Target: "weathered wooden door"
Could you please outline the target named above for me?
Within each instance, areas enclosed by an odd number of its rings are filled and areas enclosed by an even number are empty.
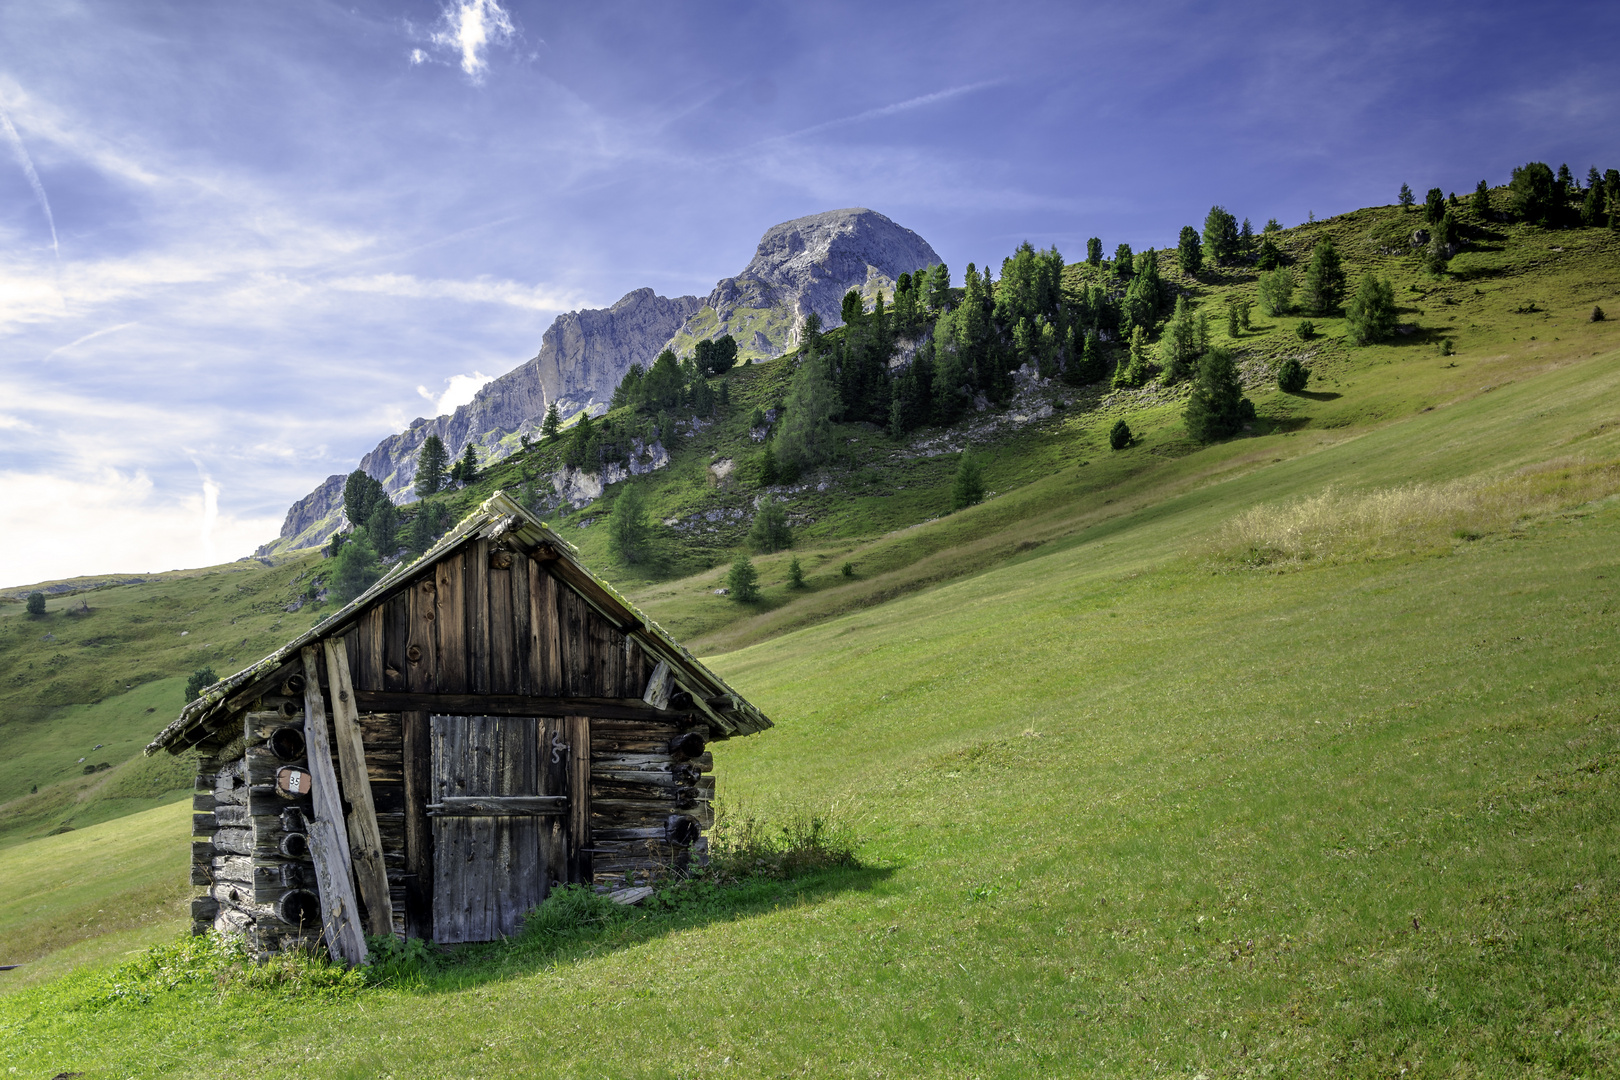
[[[515,717],[433,715],[431,719],[432,769],[428,812],[433,821],[433,939],[440,943],[489,941],[518,932],[525,914],[544,899],[554,881],[567,881],[571,854],[568,776],[572,761],[565,720]]]

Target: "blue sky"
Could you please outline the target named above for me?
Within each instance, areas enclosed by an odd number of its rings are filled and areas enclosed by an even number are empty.
[[[0,539],[0,582],[202,565],[242,556],[275,534],[287,505],[418,415],[432,415],[536,353],[543,330],[562,310],[605,305],[643,284],[667,294],[702,293],[746,263],[761,232],[780,220],[848,205],[873,207],[925,236],[953,268],[999,260],[1023,239],[1082,255],[1085,238],[1165,245],[1216,202],[1260,225],[1391,201],[1401,182],[1462,192],[1527,160],[1620,168],[1620,6],[1468,4],[555,4],[492,0],[247,3],[0,2],[0,499],[10,512]]]

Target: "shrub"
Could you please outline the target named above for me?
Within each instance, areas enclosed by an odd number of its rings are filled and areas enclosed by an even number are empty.
[[[189,676],[185,691],[187,703],[197,700],[203,690],[217,682],[218,678],[211,666],[206,666],[196,670]]]
[[[853,578],[855,575],[855,565],[851,562],[847,561],[841,565],[841,575],[846,578]]]
[[[46,598],[43,592],[36,591],[29,594],[26,601],[26,613],[32,616],[44,615],[46,611]]]
[[[1134,435],[1125,420],[1121,419],[1114,424],[1109,433],[1109,442],[1111,449],[1118,451],[1129,446]]]
[[[1298,358],[1290,357],[1282,361],[1277,370],[1277,383],[1280,390],[1289,393],[1297,393],[1305,388],[1309,375],[1309,371]]]
[[[1595,305],[1589,317],[1589,321],[1594,322],[1604,321],[1606,317],[1602,308]],[[33,597],[31,595],[30,600],[30,604],[32,604]],[[33,611],[32,606],[29,611]],[[35,596],[41,595],[36,593]]]
[[[1315,330],[1314,323],[1309,320],[1302,320],[1296,327],[1296,334],[1302,340],[1309,340],[1315,336]]]
[[[791,561],[788,570],[789,584],[792,589],[804,589],[806,586],[801,565],[798,558],[794,557]]]
[[[731,600],[740,603],[752,602],[759,596],[757,571],[746,556],[739,555],[730,568],[727,578],[727,586]]]

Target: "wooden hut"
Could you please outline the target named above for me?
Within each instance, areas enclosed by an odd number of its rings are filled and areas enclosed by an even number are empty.
[[[351,963],[365,959],[364,933],[429,938],[441,943],[493,940],[518,930],[524,915],[560,883],[583,882],[618,896],[704,859],[714,785],[708,742],[764,730],[771,722],[581,563],[571,545],[499,492],[419,559],[396,568],[352,603],[264,659],[209,688],[156,737],[145,752],[199,752],[192,844],[193,927],[242,933],[260,955],[324,939],[334,956]]]

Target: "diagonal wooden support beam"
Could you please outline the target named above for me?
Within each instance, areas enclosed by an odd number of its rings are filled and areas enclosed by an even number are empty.
[[[321,696],[317,649],[312,645],[303,647],[300,653],[305,673],[305,737],[316,820],[311,827],[311,852],[315,863],[322,910],[323,934],[333,959],[353,966],[366,962],[367,951],[358,916],[358,905],[351,876],[351,861],[337,779],[327,734],[325,706]]]
[[[374,801],[367,771],[365,754],[345,645],[341,639],[326,638],[323,642],[333,706],[333,717],[343,790],[351,809],[348,819],[348,836],[355,876],[367,911],[370,933],[377,936],[393,934],[391,901]]]

